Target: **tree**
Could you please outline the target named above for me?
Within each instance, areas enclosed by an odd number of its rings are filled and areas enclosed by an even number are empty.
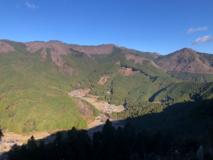
[[[35,149],[37,146],[34,136],[31,136],[30,140],[29,138],[28,141],[28,148],[31,150],[35,150]]]
[[[124,141],[124,133],[121,127],[119,126],[116,131],[116,152],[117,150],[116,159],[119,160],[125,160],[126,158],[125,148]]]
[[[56,150],[57,156],[58,154],[59,159],[62,159],[63,153],[63,145],[62,141],[63,137],[63,133],[61,132],[57,132],[56,135],[56,139],[55,137],[54,144],[56,146],[54,146]]]
[[[101,154],[102,150],[103,151],[102,147],[102,143],[103,139],[102,134],[99,130],[98,132],[94,132],[93,135],[92,144],[92,148],[94,153],[94,157],[98,160],[101,159],[102,155],[101,157],[102,152]]]
[[[145,160],[145,155],[151,153],[152,151],[152,147],[151,143],[153,135],[152,131],[148,129],[146,129],[141,132],[137,134],[136,145],[136,150],[139,154],[140,153],[141,158],[144,158]]]
[[[135,129],[133,127],[130,123],[128,123],[124,126],[123,130],[124,136],[124,144],[126,148],[126,153],[128,158],[130,158],[131,154],[133,154],[132,151],[136,141],[135,142],[136,136]]]
[[[153,141],[152,139],[153,147],[154,149],[155,147],[155,153],[158,155],[162,156],[163,150],[163,145],[164,137],[162,133],[162,132],[159,131],[157,132],[153,135]]]
[[[15,160],[15,159],[19,160],[21,158],[18,156],[18,152],[19,148],[15,143],[11,148],[9,152],[8,159],[11,160]]]
[[[63,133],[61,132],[57,132],[56,135],[56,139],[55,137],[54,143],[58,145],[62,142],[63,137]]]
[[[112,124],[109,120],[108,118],[102,130],[103,142],[102,141],[103,148],[102,157],[104,157],[106,159],[114,159],[113,157],[117,156],[116,155],[116,147],[115,143],[116,145],[115,136],[116,131],[115,129],[112,125]]]
[[[77,139],[77,131],[75,127],[73,127],[72,130],[68,131],[67,135],[69,140],[72,141],[76,139]]]
[[[1,125],[0,128],[0,141],[3,136],[4,136],[2,130],[1,129]]]

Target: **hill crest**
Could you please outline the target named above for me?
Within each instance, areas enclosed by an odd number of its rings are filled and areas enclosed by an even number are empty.
[[[166,72],[168,71],[172,71],[185,72],[203,74],[213,74],[213,66],[212,68],[213,63],[212,63],[209,61],[196,51],[188,48],[184,48],[175,52],[162,57],[160,58],[158,62],[159,67]],[[207,53],[206,55],[208,55]]]
[[[77,52],[82,53],[90,58],[92,55],[96,55],[111,54],[114,47],[121,49],[126,56],[127,60],[133,59],[137,63],[142,64],[144,60],[150,60],[151,64],[152,65],[163,70],[165,72],[172,71],[176,71],[180,73],[185,72],[203,74],[213,74],[213,55],[209,54],[200,53],[194,50],[187,48],[185,48],[164,56],[159,54],[156,52],[153,53],[149,52],[143,52],[128,48],[124,47],[120,47],[116,45],[112,44],[104,44],[96,46],[89,46],[83,45],[69,44],[58,41],[51,41],[45,42],[41,41],[25,42],[26,43],[20,42],[16,42],[8,40],[0,40],[0,52],[5,53],[11,52],[16,50],[15,46],[11,45],[12,43],[16,43],[23,46],[28,52],[33,53],[41,49],[42,49],[41,54],[43,59],[45,59],[47,54],[47,49],[50,49],[51,58],[53,63],[62,68],[64,68],[66,61],[62,55],[70,54],[77,51]]]

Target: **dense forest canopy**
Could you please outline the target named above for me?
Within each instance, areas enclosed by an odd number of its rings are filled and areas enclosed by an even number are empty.
[[[101,160],[101,159],[106,160],[110,159],[113,160],[155,160],[162,159],[185,160],[201,160],[199,159],[209,160],[213,158],[209,147],[209,143],[208,139],[197,139],[192,137],[183,139],[178,138],[175,134],[169,133],[166,134],[159,131],[155,132],[151,130],[147,129],[137,132],[135,130],[130,124],[126,124],[124,128],[119,127],[116,129],[113,127],[111,122],[107,120],[101,132],[99,131],[94,133],[92,140],[88,135],[86,130],[78,130],[74,127],[65,134],[62,132],[57,132],[54,142],[46,144],[41,139],[38,144],[33,136],[29,139],[27,144],[20,147],[21,146],[14,145],[9,153],[8,158],[10,160],[18,160],[27,159],[31,160],[42,159],[40,160],[47,159],[55,160],[62,159],[66,160],[71,159],[77,159],[81,160],[85,159],[90,160],[94,159]]]
[[[136,51],[112,45],[100,45],[97,52],[97,48],[88,46],[90,50],[83,52],[61,42],[55,41],[46,43],[42,42],[22,43],[3,40],[2,42],[13,47],[13,51],[6,53],[0,53],[0,115],[1,119],[0,121],[3,131],[12,131],[20,133],[24,133],[34,131],[49,131],[57,129],[70,129],[74,127],[78,129],[86,128],[88,119],[92,119],[100,113],[92,105],[82,101],[89,106],[93,114],[89,118],[82,115],[76,104],[76,100],[68,96],[67,93],[76,89],[90,89],[90,94],[99,96],[99,100],[118,105],[124,105],[125,111],[118,113],[114,112],[110,116],[115,119],[128,119],[129,123],[135,128],[136,132],[149,128],[155,132],[159,130],[164,134],[172,132],[178,137],[200,136],[208,132],[208,126],[212,124],[212,120],[206,118],[202,118],[198,121],[192,118],[192,113],[196,106],[201,105],[204,101],[212,99],[212,90],[213,86],[212,81],[211,74],[212,55],[200,53],[189,49],[182,49],[166,56],[157,56],[153,53]],[[174,69],[170,71],[165,70],[165,66],[170,62],[178,68],[184,67],[188,68],[187,72],[180,72]],[[191,73],[189,67],[198,63],[202,66],[208,66],[206,70],[199,69],[199,73]],[[42,44],[42,47],[35,49],[33,43]],[[99,82],[104,76],[106,80],[102,83]],[[186,53],[188,57],[178,58]],[[100,51],[102,54],[96,54]],[[90,54],[94,51],[95,54]]]

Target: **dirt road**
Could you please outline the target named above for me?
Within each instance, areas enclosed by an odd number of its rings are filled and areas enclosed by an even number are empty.
[[[95,106],[101,113],[98,117],[96,117],[93,121],[88,123],[88,133],[91,138],[92,138],[94,132],[101,131],[104,125],[106,120],[109,119],[112,123],[113,127],[117,129],[119,126],[123,128],[126,122],[125,120],[115,120],[108,117],[107,117],[105,113],[106,113],[110,114],[112,111],[115,112],[121,112],[125,110],[125,108],[123,105],[119,105],[119,106],[112,104],[107,103],[109,102],[103,101],[99,101],[98,98],[100,96],[95,96],[88,94],[87,95],[85,98],[84,93],[81,93],[78,97],[85,100]]]

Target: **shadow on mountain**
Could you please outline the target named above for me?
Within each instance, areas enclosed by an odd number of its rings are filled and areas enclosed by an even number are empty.
[[[41,143],[45,143],[43,144],[47,145],[51,143],[55,143],[55,142],[57,138],[57,133],[61,133],[63,138],[67,138],[68,132],[72,130],[65,130],[67,131],[62,131],[56,132],[48,136],[38,140],[37,141],[35,136],[34,139],[35,137],[35,141],[38,147]],[[92,140],[93,136],[93,133],[98,132],[102,132],[102,130],[105,124],[101,124],[99,125],[98,125],[94,127],[87,130],[87,133],[91,140]],[[124,126],[127,122],[127,120],[115,120],[117,121],[112,121],[112,125],[116,130],[119,126],[123,128]],[[8,152],[4,152],[0,154],[0,159],[3,160],[7,160],[7,159],[9,152],[8,150]],[[28,147],[27,143],[26,145],[25,143],[24,146]],[[32,136],[34,135],[30,135],[29,138],[29,140],[31,136]],[[10,142],[8,141],[7,141],[8,143]],[[13,149],[12,147],[11,150]],[[83,128],[82,130],[84,130]]]
[[[112,121],[112,126],[117,129],[116,131],[118,134],[118,126],[124,126],[128,122],[130,128],[126,129],[123,133],[126,133],[126,131],[131,131],[127,135],[134,139],[135,133],[134,136],[131,128],[135,128],[136,132],[137,133],[141,132],[147,129],[149,129],[155,133],[161,131],[165,135],[171,133],[175,135],[179,140],[186,138],[192,137],[198,139],[201,137],[206,137],[208,134],[208,126],[213,125],[211,118],[203,114],[202,110],[202,106],[205,106],[209,101],[202,102],[200,101],[195,102],[186,102],[178,103],[171,105],[166,108],[164,108],[162,112],[148,114],[141,116],[133,118],[129,118],[125,120]],[[67,137],[71,138],[76,136],[72,130],[55,133],[49,136],[42,139],[36,141],[37,145],[41,146],[42,142],[48,146],[52,152],[53,149],[51,147],[55,146],[57,151],[63,152],[59,150],[64,148],[57,148],[57,145],[60,141],[60,137]],[[110,136],[112,130],[107,133],[102,131],[104,124],[95,127],[88,130],[88,132],[79,130],[80,139],[85,142],[90,144],[90,142],[99,144],[99,141],[92,141],[94,135],[96,140],[105,134],[109,134]],[[82,145],[80,141],[75,141],[76,144],[72,144],[79,149],[78,145]],[[8,152],[2,154],[0,158],[4,159],[8,156]],[[199,111],[195,109],[196,106],[201,106]],[[67,140],[62,143],[68,143],[69,139],[65,139]],[[50,141],[54,145],[49,144]],[[80,150],[76,151],[77,152]]]
[[[166,89],[167,88],[164,88],[158,91],[154,94],[153,94],[151,98],[149,98],[149,102],[153,102],[155,98],[158,94]]]
[[[166,133],[173,133],[177,136],[181,137],[202,136],[206,134],[208,134],[207,131],[208,126],[212,125],[213,123],[212,119],[210,118],[206,112],[202,101],[197,101],[195,102],[187,102],[177,103],[169,106],[165,108],[161,112],[157,113],[157,109],[156,109],[155,113],[146,114],[144,115],[132,118],[129,118],[129,123],[137,129],[137,131],[141,131],[145,129],[150,129],[155,132],[160,131]],[[199,110],[194,108],[197,106],[200,106]],[[207,101],[204,103],[208,103]]]

